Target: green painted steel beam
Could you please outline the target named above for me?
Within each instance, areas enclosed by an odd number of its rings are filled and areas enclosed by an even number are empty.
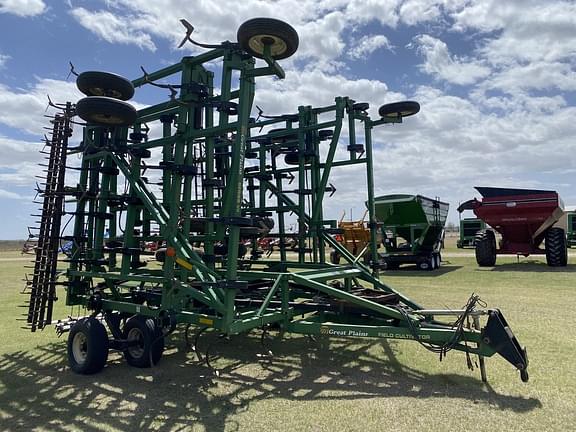
[[[354,305],[359,307],[363,307],[369,310],[379,313],[384,316],[401,320],[405,320],[404,315],[395,309],[390,307],[381,305],[370,300],[365,299],[347,292],[315,281],[307,277],[303,277],[293,273],[290,278],[295,282],[313,289],[335,298],[345,300]]]

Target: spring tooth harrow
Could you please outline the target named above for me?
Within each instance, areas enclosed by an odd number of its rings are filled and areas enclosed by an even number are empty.
[[[56,325],[61,331],[69,330],[68,347],[70,365],[76,373],[96,373],[104,367],[109,348],[121,350],[130,364],[146,368],[160,361],[165,338],[179,323],[198,328],[198,336],[207,328],[228,336],[274,326],[286,332],[320,336],[388,338],[413,340],[442,355],[452,349],[484,357],[499,353],[520,370],[522,379],[527,380],[527,357],[499,310],[477,309],[478,298],[473,295],[462,311],[428,310],[378,280],[377,225],[374,215],[372,129],[418,113],[419,104],[409,101],[381,106],[376,121],[367,114],[369,106],[346,97],[336,97],[333,104],[322,107],[300,106],[296,113],[281,115],[251,117],[256,79],[265,76],[286,76],[278,61],[295,53],[299,39],[294,29],[281,21],[257,18],[244,23],[238,31],[238,41],[211,45],[196,43],[191,37],[194,28],[184,20],[187,32],[185,40],[210,50],[131,81],[110,73],[85,72],[77,76],[77,85],[87,96],[76,103],[73,111],[86,122],[80,147],[66,151],[82,155],[78,185],[66,188],[76,207],[66,213],[74,219],[65,285],[67,304],[85,307],[91,315]],[[333,169],[353,166],[366,178],[371,259],[361,260],[365,250],[354,256],[334,239],[338,221],[324,219],[323,199],[337,191],[330,181]],[[154,86],[171,92],[167,101],[137,111],[128,102],[137,87]],[[33,281],[31,290],[32,330],[43,327],[51,321],[52,302],[37,304],[37,283]],[[264,258],[257,241],[264,236],[275,238],[278,250]],[[345,265],[332,265],[325,259],[331,249],[337,251]],[[206,67],[207,63],[221,65],[216,73]],[[344,158],[337,150],[344,142],[347,147]],[[486,380],[484,364],[481,360],[482,380]],[[452,315],[448,323],[436,319]],[[488,317],[482,328],[480,318]]]

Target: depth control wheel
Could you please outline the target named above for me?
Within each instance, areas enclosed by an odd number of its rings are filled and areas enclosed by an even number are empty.
[[[87,375],[97,373],[103,369],[108,358],[109,344],[108,336],[105,327],[100,321],[92,317],[81,319],[74,324],[70,330],[67,343],[67,349],[68,361],[71,368],[75,373]]]
[[[130,81],[123,77],[112,73],[95,71],[86,71],[77,76],[76,82],[78,89],[87,96],[104,96],[122,100],[128,100],[134,96],[134,87]]]
[[[296,52],[299,44],[299,38],[295,29],[287,23],[276,19],[268,18],[254,18],[243,23],[239,28],[237,34],[238,41],[242,49],[255,57],[260,58],[264,58],[265,47],[268,46],[270,54],[272,58],[278,60],[290,57]]]
[[[144,316],[136,315],[129,319],[124,327],[124,337],[129,345],[124,351],[124,356],[127,362],[132,366],[143,368],[147,368],[157,364],[161,358],[164,348],[164,338],[161,329],[157,327],[153,319]]]
[[[76,113],[85,121],[92,124],[104,126],[130,126],[136,121],[137,117],[136,109],[128,103],[112,98],[101,96],[93,96],[84,98],[77,102],[76,107]]]

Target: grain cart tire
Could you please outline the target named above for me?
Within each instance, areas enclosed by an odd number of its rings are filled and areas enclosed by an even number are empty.
[[[108,358],[109,344],[108,336],[105,327],[100,321],[92,317],[80,319],[72,326],[68,338],[67,347],[68,361],[71,368],[75,373],[86,375],[100,372],[104,367]]]
[[[428,257],[419,261],[417,265],[418,269],[423,270],[429,271],[434,270],[434,261],[433,257]]]
[[[337,251],[334,251],[330,252],[330,262],[333,264],[339,264],[340,262],[340,255]]]
[[[128,100],[132,98],[134,94],[134,88],[131,82],[127,79],[121,76],[112,73],[96,71],[86,71],[77,76],[76,82],[78,89],[87,96],[104,96],[122,100]]]
[[[563,229],[554,227],[549,229],[546,234],[545,242],[546,256],[547,264],[552,267],[561,267],[567,265],[567,256],[566,237]]]
[[[287,58],[293,55],[297,50],[299,43],[299,38],[295,29],[287,23],[276,19],[268,18],[254,18],[243,23],[239,28],[237,32],[237,37],[239,44],[242,49],[255,57],[260,58],[264,58],[264,49],[266,45],[270,46],[270,53],[272,58],[278,60]]]
[[[440,268],[440,257],[438,253],[433,253],[431,258],[432,266],[432,270],[435,270]]]
[[[386,104],[382,105],[379,109],[379,115],[384,118],[401,118],[410,116],[415,114],[419,112],[420,106],[418,102],[412,101],[401,101],[403,102],[398,102]]]
[[[124,350],[124,356],[128,364],[135,367],[142,368],[147,368],[157,364],[161,358],[164,348],[164,338],[161,329],[157,327],[153,319],[139,315],[135,315],[129,319],[124,327],[124,337],[129,343],[137,339],[137,344]]]
[[[496,241],[494,232],[491,230],[481,230],[476,234],[475,241],[475,253],[477,264],[482,267],[490,267],[495,265],[496,261]]]
[[[371,252],[368,250],[362,257],[362,261],[365,265],[369,266],[371,263]]]
[[[130,126],[136,121],[137,117],[136,109],[130,104],[113,98],[96,96],[91,96],[79,100],[76,105],[76,112],[82,119],[91,124],[106,126]]]

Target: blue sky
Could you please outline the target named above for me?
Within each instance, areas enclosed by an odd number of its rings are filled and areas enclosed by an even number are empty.
[[[235,40],[237,26],[254,16],[271,16],[291,23],[300,35],[300,50],[282,63],[288,75],[284,81],[265,78],[258,81],[256,103],[270,113],[294,112],[299,105],[329,105],[335,96],[349,96],[358,101],[370,102],[370,111],[375,117],[380,104],[409,98],[421,102],[422,112],[401,125],[379,129],[375,137],[376,193],[417,193],[440,197],[454,207],[475,195],[474,186],[530,187],[557,190],[568,205],[576,205],[576,192],[573,187],[576,161],[576,5],[574,1],[489,0],[251,0],[235,1],[117,0],[99,1],[0,0],[0,227],[0,239],[25,238],[35,207],[31,202],[39,158],[39,143],[44,132],[47,94],[56,102],[75,101],[81,97],[67,71],[70,60],[78,71],[106,70],[134,79],[140,75],[140,65],[150,72],[179,60],[180,56],[197,54],[192,46],[175,49],[184,33],[178,19],[187,18],[196,28],[195,36],[203,41]],[[352,169],[337,172],[332,181],[339,190],[332,200],[326,200],[327,216],[337,218],[343,209],[355,208],[359,215],[363,205],[358,193],[364,186],[357,172]],[[163,101],[163,94],[138,90],[134,100],[139,106]],[[449,219],[458,220],[454,209]]]

